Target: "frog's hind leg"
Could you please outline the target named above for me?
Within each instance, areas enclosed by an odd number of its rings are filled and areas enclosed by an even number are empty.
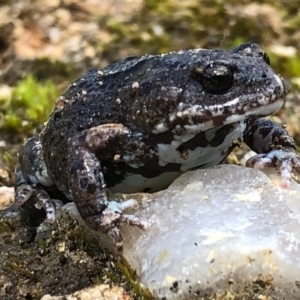
[[[109,201],[107,196],[106,185],[101,164],[95,153],[103,151],[109,155],[114,155],[106,150],[111,148],[109,146],[112,142],[114,151],[130,137],[130,131],[120,124],[108,124],[98,126],[82,132],[70,139],[68,153],[69,184],[74,201],[80,214],[89,227],[95,230],[99,230],[107,233],[113,240],[119,250],[122,250],[123,240],[120,232],[118,226],[122,223],[145,228],[147,224],[136,216],[123,214],[123,210],[137,206],[136,200],[128,200],[124,202]]]
[[[46,221],[50,223],[54,223],[56,218],[55,215],[56,210],[62,206],[62,201],[51,198],[48,193],[44,190],[42,186],[37,185],[30,183],[26,181],[22,171],[18,170],[16,172],[16,182],[17,184],[15,196],[15,201],[18,206],[21,206],[32,198],[34,202],[34,207],[38,209],[44,209],[46,216]]]
[[[44,208],[46,215],[46,220],[51,223],[54,223],[55,219],[55,210],[63,204],[60,200],[51,199],[51,198],[45,188],[50,188],[54,184],[48,175],[46,166],[44,161],[42,147],[41,143],[39,139],[39,135],[36,135],[28,140],[25,144],[19,156],[19,166],[16,170],[15,174],[16,178],[15,195],[15,200],[17,205],[21,206],[30,200],[33,200],[34,206],[38,209]]]

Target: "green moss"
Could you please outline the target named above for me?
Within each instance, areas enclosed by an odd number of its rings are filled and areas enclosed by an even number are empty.
[[[128,262],[126,261],[124,257],[120,256],[119,256],[116,262],[116,266],[121,273],[122,271],[122,273],[128,281],[132,287],[136,295],[142,299],[149,300],[153,299],[153,297],[149,290],[141,286],[136,273],[130,266]]]
[[[0,233],[1,235],[8,232],[11,232],[11,229],[7,222],[3,219],[0,219]]]
[[[35,281],[39,280],[38,279],[37,277],[16,261],[9,261],[11,262],[7,262],[6,266],[13,271],[18,273],[23,276],[29,279],[31,279]]]
[[[53,107],[53,103],[58,95],[58,91],[55,85],[50,81],[46,81],[43,83],[38,82],[32,75],[28,75],[24,80],[20,81],[13,91],[11,98],[9,99],[2,100],[0,108],[0,128],[13,133],[28,133],[42,124],[47,120],[49,114]]]
[[[58,239],[64,242],[65,246],[68,251],[72,251],[74,249],[82,249],[91,257],[96,257],[101,260],[105,261],[107,267],[94,274],[93,279],[93,283],[104,283],[108,279],[112,282],[124,285],[126,281],[126,286],[134,291],[135,295],[137,295],[139,299],[149,300],[153,298],[149,291],[141,286],[137,277],[136,273],[122,256],[111,252],[107,249],[101,248],[101,242],[97,237],[89,233],[90,229],[85,226],[79,225],[77,220],[63,218],[62,219],[58,218],[56,223],[58,235]]]

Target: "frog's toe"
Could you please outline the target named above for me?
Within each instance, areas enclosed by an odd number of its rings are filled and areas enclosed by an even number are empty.
[[[127,209],[139,208],[138,207],[138,202],[136,200],[132,199],[128,199],[128,200],[118,203],[119,202],[115,202],[113,201],[109,203],[117,203],[117,204],[119,208],[122,212],[126,210]],[[113,204],[111,205],[116,205],[114,204]]]
[[[145,221],[138,217],[134,215],[124,214],[122,216],[121,214],[120,222],[124,224],[128,224],[129,225],[139,227],[141,229],[147,229],[149,226],[149,222]]]
[[[123,211],[130,208],[135,208],[138,204],[136,200],[131,199],[119,203],[115,201],[109,201],[107,208],[103,211],[101,216],[100,227],[102,231],[107,232],[110,237],[113,241],[119,251],[122,251],[123,243],[123,239],[118,226],[123,224],[127,224],[127,225],[139,227],[141,229],[145,229],[149,226],[148,222],[144,221],[138,217],[134,215],[130,214],[123,214]]]
[[[26,202],[27,202],[30,197],[32,196],[33,192],[33,188],[28,184],[23,184],[19,186],[18,187],[16,191],[16,198],[15,200],[17,205],[21,206],[22,205]]]
[[[110,201],[109,202],[107,208],[103,211],[101,220],[101,224],[102,226],[110,228],[116,225],[123,224],[131,225],[132,226],[136,226],[142,229],[144,229],[148,227],[148,222],[142,220],[138,217],[134,215],[130,214],[123,214],[123,213],[126,209],[135,208],[139,205],[138,204],[137,201],[133,199],[132,199],[127,200],[122,202]]]
[[[41,209],[43,208],[46,214],[46,221],[50,223],[54,223],[56,219],[55,213],[56,211],[56,207],[61,207],[61,204],[57,202],[60,200],[55,200],[51,199],[47,192],[46,192],[43,190],[35,190],[35,193],[34,191],[36,201],[35,206],[36,208]]]
[[[140,228],[141,229],[145,229],[149,227],[149,223],[136,216],[132,214],[121,214],[120,219],[120,223],[127,224],[131,226],[135,226]],[[130,199],[117,204],[119,207],[122,211],[122,212],[128,209],[138,208],[138,203],[137,201],[133,199]]]
[[[121,224],[125,224],[138,227],[141,229],[145,229],[149,226],[147,222],[142,220],[138,217],[134,215],[123,214],[120,216],[119,223]],[[121,252],[123,249],[123,238],[121,233],[118,227],[114,226],[108,229],[107,233],[114,243],[118,251]]]
[[[247,166],[255,167],[253,169],[261,169],[265,167],[275,167],[277,171],[281,176],[281,183],[282,187],[289,187],[292,177],[292,170],[300,174],[300,160],[298,156],[294,151],[278,150],[273,150],[266,154],[259,154],[252,157],[246,162]]]
[[[16,204],[20,206],[24,204],[26,202],[32,197],[34,201],[34,206],[38,209],[44,209],[44,210],[46,214],[46,218],[47,222],[52,223],[54,223],[56,218],[55,217],[55,211],[61,207],[63,203],[59,200],[51,199],[47,192],[43,190],[34,188],[31,185],[27,184],[22,184],[17,188],[16,195]]]

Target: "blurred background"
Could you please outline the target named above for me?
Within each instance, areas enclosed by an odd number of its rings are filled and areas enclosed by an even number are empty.
[[[283,110],[275,117],[276,121],[286,123],[299,145],[299,99],[298,95],[300,83],[300,16],[298,0],[241,1],[237,0],[168,0],[162,1],[148,0],[1,0],[0,5],[0,185],[11,185],[13,178],[11,172],[14,168],[18,149],[27,138],[40,130],[52,109],[55,99],[66,87],[69,82],[88,69],[94,67],[101,68],[109,63],[121,60],[128,56],[161,53],[173,50],[193,48],[206,48],[229,49],[243,42],[249,41],[261,44],[270,56],[272,67],[286,79],[290,92]]]

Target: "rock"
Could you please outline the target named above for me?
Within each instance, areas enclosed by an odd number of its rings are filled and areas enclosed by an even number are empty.
[[[300,185],[292,181],[290,189],[282,189],[277,175],[271,172],[269,176],[260,171],[232,165],[224,165],[211,169],[189,172],[180,177],[166,190],[153,194],[126,195],[127,199],[135,198],[141,203],[137,214],[152,223],[151,227],[145,231],[132,227],[123,227],[124,245],[123,256],[139,276],[140,283],[150,291],[156,299],[244,299],[300,299]],[[72,216],[79,219],[73,203],[63,206],[61,218]]]
[[[131,297],[125,294],[123,288],[119,287],[115,287],[111,288],[107,285],[96,285],[96,286],[78,291],[72,294],[73,295],[59,296],[55,296],[45,295],[40,299],[43,300],[97,300],[128,300],[132,299]]]
[[[13,187],[9,187],[3,186],[1,187],[0,188],[0,210],[3,210],[8,208],[14,201],[14,189]]]

